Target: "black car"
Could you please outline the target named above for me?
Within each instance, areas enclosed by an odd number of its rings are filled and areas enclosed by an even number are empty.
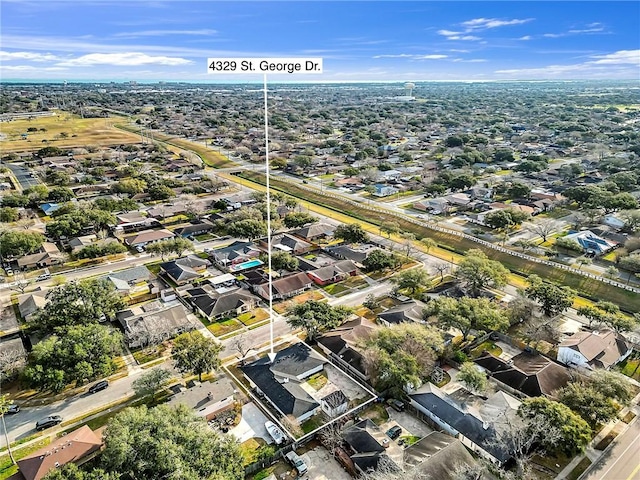
[[[61,423],[63,419],[58,415],[52,415],[40,420],[36,424],[36,430],[39,431],[55,426]]]
[[[396,411],[400,412],[404,411],[406,407],[405,403],[401,401],[396,399],[393,399],[389,401],[390,406],[396,410]]]
[[[105,389],[109,386],[109,382],[107,380],[103,380],[98,382],[89,388],[88,391],[90,394],[96,393]]]
[[[390,439],[394,440],[400,436],[402,432],[402,428],[398,425],[391,427],[386,433],[386,434]]]

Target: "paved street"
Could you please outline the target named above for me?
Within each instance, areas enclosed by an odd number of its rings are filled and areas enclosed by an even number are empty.
[[[37,177],[32,177],[29,170],[28,170],[22,166],[10,163],[2,163],[10,169],[20,184],[20,188],[25,189],[40,184],[40,182]]]
[[[640,423],[637,418],[632,423],[627,431],[614,440],[613,447],[605,453],[600,463],[592,468],[582,480],[636,480],[640,479]]]

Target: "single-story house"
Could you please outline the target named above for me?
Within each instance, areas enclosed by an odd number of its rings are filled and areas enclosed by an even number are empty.
[[[272,286],[273,300],[283,300],[292,297],[301,293],[312,287],[313,282],[306,273],[300,272],[295,274],[272,280]],[[267,281],[254,286],[254,292],[263,298],[263,299],[268,300],[270,296],[268,292],[269,288],[269,283]]]
[[[80,465],[97,455],[102,446],[102,439],[97,436],[91,428],[85,425],[61,437],[54,440],[48,445],[17,461],[19,472],[25,480],[39,480],[45,477],[50,471],[60,468],[69,463]]]
[[[309,277],[317,284],[323,286],[344,280],[350,276],[356,275],[357,271],[357,266],[350,260],[343,260],[331,265],[312,270],[306,272]]]
[[[160,264],[160,271],[177,284],[181,285],[201,276],[205,272],[207,267],[211,265],[210,261],[201,258],[196,255],[191,255],[167,262],[165,262]]]
[[[379,248],[370,244],[362,244],[355,247],[352,245],[340,245],[328,247],[323,250],[335,258],[351,260],[357,264],[362,265],[362,262],[375,250]]]
[[[110,273],[102,278],[111,282],[119,293],[123,295],[129,295],[133,293],[138,293],[149,290],[149,281],[153,278],[153,274],[143,265]]]
[[[411,322],[424,323],[423,312],[425,305],[421,302],[414,300],[409,301],[390,308],[382,313],[378,314],[378,319],[383,323],[388,326],[405,322]]]
[[[391,456],[387,455],[387,449],[393,450],[396,466],[402,459],[402,449],[394,442],[390,442],[383,431],[370,419],[364,419],[342,430],[342,437],[346,445],[346,449],[350,459],[360,473],[366,473],[375,470],[384,456],[391,460]]]
[[[530,397],[545,396],[554,398],[557,390],[566,385],[576,377],[569,369],[539,354],[524,352],[514,356],[511,360],[507,361],[486,352],[478,358],[474,362],[490,375],[499,385],[511,393],[522,394]]]
[[[276,234],[271,237],[271,244],[273,249],[288,252],[294,255],[298,255],[306,253],[315,248],[312,244],[294,236],[286,233],[279,233],[281,234]],[[259,240],[260,245],[264,248],[268,248],[268,243],[266,238],[264,238]]]
[[[456,193],[445,196],[445,198],[448,203],[452,205],[461,206],[465,206],[470,203],[472,199],[467,194],[463,193]]]
[[[61,207],[61,205],[57,203],[47,203],[40,205],[40,207],[41,211],[42,210],[44,214],[48,216],[50,215]]]
[[[187,204],[178,203],[180,204],[166,205],[162,205],[155,207],[150,208],[146,211],[148,216],[159,220],[178,215],[186,213],[188,210]]]
[[[18,296],[18,307],[20,314],[24,320],[29,321],[31,317],[38,309],[42,308],[46,305],[47,301],[46,297],[49,290],[46,290],[39,286],[35,291]]]
[[[371,194],[378,197],[385,197],[393,195],[400,192],[398,188],[389,185],[379,184],[374,184],[375,191]]]
[[[577,232],[568,234],[564,238],[568,240],[574,240],[587,252],[592,252],[598,255],[602,255],[615,248],[618,244],[614,241],[605,239],[588,230]]]
[[[259,298],[252,294],[248,291],[240,288],[222,293],[217,293],[209,284],[199,287],[187,290],[187,299],[193,307],[193,309],[208,319],[211,320],[237,316],[254,309],[260,301]]]
[[[192,315],[188,315],[183,305],[178,300],[168,303],[157,300],[139,307],[134,307],[128,310],[118,312],[116,316],[124,331],[125,341],[129,348],[141,347],[160,343],[179,334],[199,328],[201,324]]]
[[[322,238],[332,237],[335,230],[334,226],[324,223],[313,223],[292,232],[295,236],[302,238],[308,242],[312,242]]]
[[[192,222],[192,224],[187,226],[178,228],[173,231],[178,236],[185,238],[200,235],[214,231],[216,227],[214,224],[206,220],[202,220],[198,222]]]
[[[181,388],[179,392],[173,395],[167,403],[171,406],[176,406],[179,404],[184,404],[193,409],[197,415],[203,417],[208,421],[223,412],[233,409],[235,400],[234,395],[236,391],[233,383],[225,376],[220,376],[213,382],[196,383],[196,385],[190,388]]]
[[[612,366],[626,359],[632,352],[631,344],[619,333],[612,330],[604,330],[596,332],[578,332],[564,340],[558,345],[558,361],[571,367],[581,367],[591,369],[595,369],[599,368],[608,369]]]
[[[41,247],[39,252],[21,257],[16,262],[19,269],[24,270],[35,268],[41,268],[50,266],[56,264],[62,263],[63,259],[63,255],[55,244],[50,242],[44,242]]]
[[[440,198],[433,198],[420,200],[413,203],[413,208],[418,210],[427,211],[431,211],[437,214],[447,211],[449,209],[450,205],[446,198],[438,197]]]
[[[146,246],[148,244],[160,241],[169,239],[174,237],[174,234],[170,231],[166,229],[160,229],[158,230],[149,230],[143,231],[125,238],[124,243],[129,246],[134,248],[139,246],[142,247]]]
[[[214,262],[224,267],[239,264],[256,258],[262,253],[253,242],[236,241],[225,247],[213,250],[210,255]]]
[[[347,396],[340,390],[336,390],[322,398],[320,402],[321,407],[325,414],[332,418],[336,417],[344,413],[348,410],[349,400]]]
[[[72,252],[75,253],[85,247],[90,245],[98,241],[97,235],[93,234],[89,234],[91,235],[86,235],[72,238],[68,241],[68,245]]]
[[[252,387],[261,391],[272,406],[284,416],[292,415],[300,424],[318,412],[320,405],[299,385],[309,377],[323,370],[326,361],[309,347],[302,343],[298,343],[277,352],[273,362],[266,356],[246,365],[240,367],[240,368]]]

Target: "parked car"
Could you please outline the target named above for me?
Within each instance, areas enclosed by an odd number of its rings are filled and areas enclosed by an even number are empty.
[[[41,281],[46,280],[51,278],[51,274],[49,273],[42,273],[44,274],[40,274],[36,279],[36,281]]]
[[[91,394],[96,393],[105,389],[109,386],[109,382],[107,380],[103,380],[98,382],[89,388],[88,391]]]
[[[400,436],[402,432],[402,428],[398,425],[391,427],[386,433],[386,434],[390,439],[394,440]]]
[[[63,421],[62,417],[58,415],[54,415],[43,418],[36,423],[36,430],[39,431],[55,426],[59,424]]]
[[[389,401],[389,405],[397,411],[400,412],[404,411],[406,407],[405,403],[401,401],[396,399],[393,399]]]
[[[20,407],[16,404],[13,404],[8,407],[7,414],[15,414],[19,412],[20,411]]]
[[[279,445],[285,442],[286,438],[283,432],[271,421],[265,422],[265,427],[267,431],[276,444]]]
[[[290,464],[296,469],[299,475],[305,474],[308,470],[306,463],[297,455],[295,451],[291,451],[286,454],[285,457]]]

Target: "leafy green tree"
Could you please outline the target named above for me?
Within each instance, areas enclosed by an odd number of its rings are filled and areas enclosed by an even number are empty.
[[[233,436],[221,435],[213,431],[203,418],[197,416],[192,409],[182,404],[174,408],[167,405],[161,405],[152,409],[146,407],[128,408],[111,419],[104,433],[105,447],[100,459],[100,464],[107,472],[116,473],[120,480],[163,480],[167,479],[194,480],[240,480],[244,478],[243,463],[239,445]]]
[[[288,252],[277,252],[272,254],[272,268],[276,270],[284,270],[293,271],[297,270],[299,264],[299,260]],[[265,255],[264,263],[267,264],[267,259]]]
[[[369,241],[369,238],[366,232],[360,224],[356,223],[350,224],[342,224],[337,227],[334,232],[334,237],[343,240],[348,243],[365,243]]]
[[[430,238],[424,238],[421,240],[421,244],[425,247],[425,250],[428,254],[431,249],[437,247],[437,245],[436,241]]]
[[[9,194],[4,196],[0,199],[3,206],[8,207],[24,207],[28,205],[29,199],[27,195],[21,194]]]
[[[582,252],[583,250],[582,246],[575,240],[566,238],[564,237],[560,237],[555,240],[554,247],[557,248],[561,248],[572,251],[577,252]]]
[[[432,372],[438,354],[442,352],[444,345],[442,334],[435,327],[414,323],[403,323],[376,330],[366,343],[365,354],[365,368],[372,379],[377,390],[383,392],[388,392],[397,398],[401,398],[404,394],[404,387],[409,386],[415,388],[419,387]]]
[[[158,184],[149,187],[147,192],[152,200],[166,200],[175,196],[173,189],[166,185],[162,184]]]
[[[608,398],[613,398],[622,405],[627,405],[631,400],[634,393],[627,377],[617,372],[598,369],[593,372],[589,377],[589,384],[598,391]]]
[[[122,180],[116,183],[111,186],[111,191],[114,193],[123,193],[128,194],[132,196],[144,192],[147,188],[147,184],[144,180],[140,179],[135,179],[131,178]]]
[[[575,381],[568,384],[558,391],[558,399],[572,410],[579,414],[592,428],[596,427],[598,423],[605,423],[616,417],[618,409],[613,399],[604,394],[592,385],[582,381]]]
[[[527,297],[540,303],[542,310],[546,316],[553,317],[567,310],[573,303],[576,293],[571,288],[564,286],[560,287],[550,283],[542,281],[537,275],[532,275],[528,277],[529,285],[525,290]]]
[[[362,262],[364,269],[368,272],[381,271],[387,269],[394,269],[398,267],[402,264],[402,261],[398,255],[392,252],[387,253],[380,249],[376,249],[369,254]]]
[[[176,337],[173,342],[173,348],[172,353],[174,362],[177,369],[183,372],[188,372],[197,374],[200,381],[202,381],[202,374],[210,372],[218,368],[220,364],[219,354],[222,350],[222,346],[212,338],[205,337],[198,331],[184,333]]]
[[[48,302],[45,308],[38,309],[30,323],[35,329],[48,333],[59,327],[74,325],[83,325],[95,323],[104,318],[113,318],[116,312],[125,308],[125,304],[112,283],[105,279],[88,279],[84,280],[75,280],[54,288],[48,292],[47,297]]]
[[[398,223],[396,222],[385,222],[387,223],[382,223],[380,226],[380,232],[384,233],[388,234],[387,235],[389,239],[392,235],[400,233],[400,228]]]
[[[428,286],[430,282],[430,277],[428,272],[423,268],[413,268],[400,272],[391,278],[391,282],[395,284],[397,289],[409,289],[411,295],[415,294],[416,290],[422,287]]]
[[[456,275],[469,289],[471,294],[475,296],[479,294],[482,288],[491,287],[498,287],[505,286],[509,272],[500,262],[489,259],[485,253],[477,249],[472,249],[467,252],[464,258],[459,264]]]
[[[13,207],[2,207],[0,210],[0,222],[4,222],[8,223],[17,221],[20,217],[18,209]]]
[[[618,264],[621,268],[633,273],[640,273],[640,253],[635,253],[621,258]]]
[[[137,396],[142,397],[154,394],[168,383],[172,376],[170,372],[163,368],[156,368],[148,370],[132,383],[132,387]]]
[[[492,228],[497,229],[502,229],[514,227],[520,224],[529,218],[529,215],[517,209],[505,209],[503,210],[499,210],[488,213],[485,218],[485,223]]]
[[[488,383],[488,381],[484,373],[479,370],[473,362],[466,362],[461,365],[458,373],[456,376],[456,380],[462,382],[466,388],[473,392],[482,392],[486,390]]]
[[[57,186],[51,189],[48,194],[48,200],[54,202],[67,202],[76,197],[71,189],[64,187]]]
[[[0,233],[0,255],[5,258],[17,257],[36,252],[42,245],[44,241],[44,236],[38,233],[13,230],[6,230],[1,232]]]
[[[174,237],[172,238],[152,243],[146,246],[145,250],[153,255],[160,254],[163,259],[170,254],[174,254],[180,257],[187,250],[193,250],[193,245],[191,241],[181,237]]]
[[[315,340],[321,332],[337,327],[347,319],[352,312],[350,308],[342,306],[338,306],[334,307],[325,302],[321,302],[314,300],[297,305],[290,310],[287,314],[287,323],[294,328],[301,328],[306,331],[307,337],[311,340]]]
[[[448,297],[439,297],[428,302],[424,313],[426,318],[435,317],[440,325],[446,328],[453,327],[462,331],[465,342],[471,330],[486,331],[506,331],[509,325],[509,318],[507,312],[498,305],[487,298],[477,298],[463,297],[459,299]]]
[[[600,301],[594,306],[586,306],[578,308],[577,313],[585,317],[589,320],[590,328],[594,323],[599,324],[604,324],[618,332],[623,332],[632,330],[636,325],[635,319],[626,315],[620,311],[618,306],[610,302]]]
[[[318,218],[308,213],[304,212],[296,212],[294,213],[290,213],[285,216],[283,221],[284,225],[288,228],[297,228],[302,227],[307,224],[317,222]]]
[[[50,390],[55,393],[60,392],[67,385],[73,382],[80,385],[91,379],[107,376],[118,368],[112,358],[122,352],[122,334],[114,329],[99,324],[89,324],[57,329],[56,334],[51,336],[35,345],[29,357],[28,364],[23,373],[27,384],[40,390]]]
[[[524,399],[518,410],[518,415],[526,419],[543,418],[548,424],[556,426],[560,429],[561,437],[560,441],[549,444],[544,436],[541,439],[548,453],[553,455],[559,446],[566,455],[573,455],[582,452],[590,441],[592,436],[592,431],[588,424],[577,414],[564,404],[551,400],[545,397],[536,397]]]
[[[88,471],[83,470],[74,463],[68,463],[62,467],[51,470],[44,478],[44,480],[119,480],[120,476],[118,473],[108,473],[101,469],[92,469]]]
[[[226,226],[227,232],[230,235],[241,238],[246,238],[252,240],[266,235],[267,233],[266,223],[263,220],[247,219],[246,220],[242,220],[231,223]]]
[[[520,182],[513,182],[507,190],[507,195],[512,199],[517,199],[522,198],[527,199],[531,194],[531,188],[530,186]]]

